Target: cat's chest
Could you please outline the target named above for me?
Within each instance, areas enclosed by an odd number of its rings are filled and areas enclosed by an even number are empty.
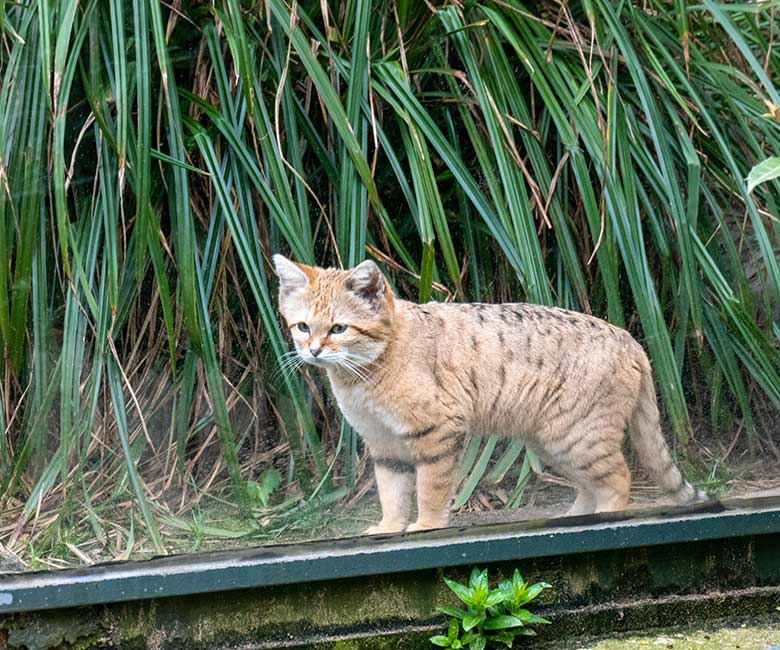
[[[353,428],[365,437],[385,436],[395,436],[403,430],[403,426],[399,419],[398,414],[394,412],[385,405],[378,403],[376,397],[359,385],[355,386],[344,386],[336,383],[332,383],[333,392],[342,413]]]

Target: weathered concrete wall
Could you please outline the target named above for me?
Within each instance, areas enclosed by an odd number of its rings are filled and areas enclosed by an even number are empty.
[[[0,648],[36,650],[112,648],[130,650],[305,648],[349,650],[354,648],[406,650],[431,647],[426,638],[443,628],[444,617],[436,614],[436,606],[455,603],[455,596],[443,585],[442,576],[465,580],[470,569],[460,567],[281,586],[33,613],[0,615]],[[551,581],[555,588],[544,593],[535,611],[555,621],[541,630],[538,643],[615,631],[626,631],[743,614],[754,615],[773,610],[780,602],[780,533],[750,537],[553,557],[524,562],[518,567],[527,579]],[[511,574],[516,565],[507,563],[489,565],[491,582]]]

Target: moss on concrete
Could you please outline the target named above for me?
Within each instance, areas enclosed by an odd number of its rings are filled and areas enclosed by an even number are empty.
[[[114,642],[124,647],[177,648],[205,648],[248,640],[274,647],[278,644],[289,644],[295,639],[347,636],[362,629],[375,629],[377,637],[391,627],[419,624],[437,617],[435,607],[448,601],[451,595],[443,584],[440,571],[423,572],[236,591],[113,605],[102,609],[96,619],[109,629]]]
[[[653,634],[626,636],[610,639],[596,640],[571,646],[579,650],[630,650],[634,649],[683,650],[780,650],[780,614],[779,616],[737,625],[724,625],[720,627],[690,628],[682,631],[678,628],[656,630]]]
[[[442,575],[465,581],[471,568],[461,567],[355,578],[115,604],[89,608],[0,616],[0,644],[13,650],[91,650],[96,647],[123,650],[208,650],[231,647],[290,648],[313,650],[412,650],[431,647],[426,639],[444,627],[444,618],[435,611],[436,606],[455,603],[455,597],[443,584]],[[546,641],[562,646],[572,640],[598,634],[613,634],[674,625],[681,621],[702,620],[772,611],[780,602],[780,558],[777,553],[780,536],[768,535],[763,537],[555,557],[523,562],[520,568],[526,579],[551,581],[556,588],[543,594],[535,611],[554,621],[534,644]],[[515,563],[489,565],[491,583],[512,573]]]
[[[70,650],[85,650],[95,647],[103,636],[104,629],[93,621],[85,611],[75,612],[52,612],[47,616],[18,616],[10,621],[0,622],[4,629],[4,648],[23,648],[27,650],[49,650],[53,648],[66,648]]]

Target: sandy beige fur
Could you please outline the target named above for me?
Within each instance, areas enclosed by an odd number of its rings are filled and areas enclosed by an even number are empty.
[[[417,304],[396,299],[378,267],[370,260],[348,271],[301,266],[279,255],[273,257],[280,280],[280,309],[287,322],[296,348],[296,360],[325,368],[341,412],[362,437],[373,459],[383,517],[368,533],[435,528],[447,525],[455,470],[466,432],[517,437],[538,453],[543,460],[572,481],[579,491],[570,514],[623,510],[629,499],[630,474],[622,450],[626,428],[639,460],[658,484],[682,504],[704,496],[682,479],[661,433],[650,364],[642,347],[624,330],[582,313],[527,304]],[[417,492],[417,520],[410,524],[412,495]]]

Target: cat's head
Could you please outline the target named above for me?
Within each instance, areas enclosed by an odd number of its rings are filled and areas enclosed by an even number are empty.
[[[394,295],[378,266],[370,259],[349,270],[325,269],[295,263],[280,255],[273,255],[276,271],[280,281],[279,296],[280,311],[287,322],[298,355],[305,362],[321,367],[340,366],[346,370],[355,369],[359,377],[382,354],[392,336],[394,309]]]

